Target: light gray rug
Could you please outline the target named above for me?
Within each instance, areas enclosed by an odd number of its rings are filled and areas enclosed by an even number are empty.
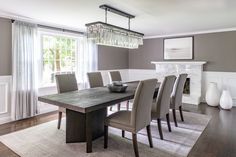
[[[132,134],[126,133],[126,138],[121,138],[121,131],[113,128],[109,128],[109,138],[108,149],[103,149],[103,137],[98,139],[93,142],[93,153],[85,154],[85,143],[65,144],[65,119],[62,124],[62,129],[57,131],[57,121],[53,121],[36,126],[23,130],[2,136],[0,136],[0,141],[10,148],[12,150],[19,155],[23,157],[123,157],[134,156],[132,142],[130,139],[131,135]],[[156,122],[152,122],[151,126],[154,148],[149,148],[148,141],[146,134],[146,129],[141,131],[138,135],[138,139],[139,143],[138,145],[139,151],[141,157],[169,157],[173,156],[180,157],[186,157],[197,140],[203,131],[206,127],[210,119],[209,116],[199,114],[184,112],[185,122],[179,122],[179,127],[174,127],[174,124],[172,122],[172,131],[173,132],[169,133],[165,122],[163,122],[163,128],[164,140],[163,141],[159,139],[159,136]]]

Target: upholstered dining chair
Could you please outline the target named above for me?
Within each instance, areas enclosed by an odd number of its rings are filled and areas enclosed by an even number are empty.
[[[74,91],[78,90],[78,86],[75,74],[57,74],[59,75],[55,75],[57,88],[58,93],[62,93]],[[62,116],[62,113],[66,113],[66,109],[62,107],[59,107],[58,120],[58,129],[60,129]]]
[[[122,81],[122,79],[121,75],[119,71],[111,71],[109,72],[111,80],[112,81]]]
[[[122,79],[121,75],[119,71],[110,71],[109,74],[111,82],[116,81],[122,81]],[[128,111],[129,109],[129,101],[126,101],[126,107]],[[121,104],[119,104],[121,103],[117,104],[118,112],[120,110]],[[111,112],[112,110],[112,105],[110,108]]]
[[[161,124],[161,119],[166,118],[169,132],[171,132],[171,128],[169,116],[170,100],[171,95],[176,78],[176,76],[172,75],[170,76],[166,76],[163,81],[161,85],[161,87],[158,92],[158,96],[157,97],[156,102],[153,103],[152,107],[151,116],[152,120],[157,120],[158,128],[160,136],[160,139],[164,140],[163,136]]]
[[[91,72],[87,73],[87,74],[90,87],[91,88],[100,87],[104,86],[102,77],[101,72]]]
[[[133,144],[135,156],[137,157],[139,156],[138,149],[137,136],[137,132],[146,127],[148,136],[149,144],[151,148],[153,147],[151,133],[150,125],[151,119],[151,110],[153,97],[155,89],[157,83],[157,79],[148,79],[150,80],[146,80],[140,81],[135,93],[133,106],[132,111],[129,111],[125,110],[116,112],[112,114],[105,119],[104,126],[104,148],[107,148],[108,144],[108,126],[114,127],[122,130],[123,133],[123,131],[127,131],[132,133]]]
[[[174,88],[171,96],[170,107],[172,109],[174,122],[176,127],[178,126],[176,116],[176,110],[179,110],[180,114],[181,120],[184,121],[182,109],[182,99],[184,87],[187,77],[187,74],[180,74],[177,79],[176,79]]]

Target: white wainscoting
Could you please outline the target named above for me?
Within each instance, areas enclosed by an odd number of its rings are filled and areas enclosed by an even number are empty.
[[[232,95],[234,106],[236,106],[236,72],[216,72],[204,71],[202,77],[203,77],[202,80],[201,101],[204,102],[205,102],[205,95],[207,87],[210,81],[211,82],[216,82],[218,85],[219,90],[222,92],[223,89],[228,89]],[[122,70],[117,70],[121,72],[122,78],[125,81],[131,81],[147,79],[152,78],[158,78],[158,77],[155,70],[139,69],[120,69]],[[110,81],[108,73],[110,71],[106,70],[105,71],[101,71],[104,80],[104,84],[106,84],[110,83]]]
[[[11,120],[11,91],[12,81],[12,77],[10,76],[0,76],[0,124],[7,122]]]
[[[205,71],[207,72],[203,72],[203,76],[202,91],[202,101],[205,102],[205,94],[209,83],[212,82],[216,82],[220,91],[223,92],[221,91],[225,89],[229,90],[233,99],[233,105],[236,106],[236,72],[215,72]]]
[[[202,102],[205,102],[205,95],[207,87],[210,81],[211,82],[215,82],[218,84],[218,88],[219,88],[221,92],[223,89],[228,89],[232,95],[234,106],[236,106],[236,72],[212,72],[206,71],[208,72],[203,72],[202,87],[202,93],[201,98]],[[11,113],[11,96],[12,76],[0,76],[0,124],[4,122],[12,120],[11,119],[10,115]],[[158,78],[158,77],[155,70],[141,69],[119,69],[117,70],[121,72],[121,74],[123,81],[131,81],[147,79],[152,78]],[[40,103],[40,114],[43,113],[55,110],[57,110],[56,106]],[[43,88],[39,89],[39,95],[44,95],[57,93],[56,88],[57,87],[50,87],[46,88]],[[108,74],[109,70],[103,70],[101,71],[103,79],[105,85],[111,82]]]
[[[114,70],[115,71],[120,71],[122,79],[122,81],[126,82],[127,81],[133,81],[147,79],[151,78],[155,78],[157,77],[156,74],[155,70],[138,69],[116,69],[118,70]],[[113,71],[113,70],[101,70],[100,72],[102,73],[102,74],[104,85],[106,85],[110,83],[109,72],[109,71]]]

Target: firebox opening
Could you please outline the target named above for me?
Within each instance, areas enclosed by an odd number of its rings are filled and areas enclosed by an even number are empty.
[[[183,94],[188,94],[189,96],[190,92],[190,78],[187,78],[184,86]]]

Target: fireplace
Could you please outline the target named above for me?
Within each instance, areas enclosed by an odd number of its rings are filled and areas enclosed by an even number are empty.
[[[153,62],[151,63],[155,64],[156,70],[156,76],[160,82],[165,78],[163,77],[170,75],[174,75],[178,77],[180,73],[181,74],[184,73],[188,74],[188,76],[185,85],[183,97],[183,103],[194,104],[199,104],[201,100],[202,82],[202,78],[203,64],[207,63],[203,61],[164,61],[162,62]]]
[[[186,83],[185,81],[184,87],[183,94],[190,95],[190,78],[186,78]]]

